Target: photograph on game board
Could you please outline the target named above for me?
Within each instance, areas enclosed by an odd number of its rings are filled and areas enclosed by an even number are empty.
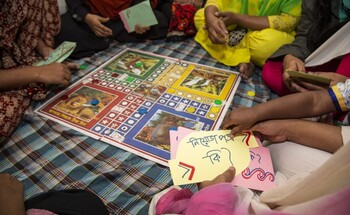
[[[184,80],[180,85],[180,86],[184,87],[201,92],[210,94],[215,95],[220,95],[229,77],[221,74],[210,73],[206,71],[203,70],[193,69]]]
[[[157,100],[166,90],[166,87],[148,82],[146,81],[145,81],[137,87],[134,91],[135,94],[145,97],[153,101]]]
[[[176,128],[180,126],[195,130],[200,130],[204,125],[204,123],[196,121],[180,116],[175,115],[162,110],[158,110],[150,119],[141,130],[140,132],[136,134],[135,139],[154,146],[158,148],[163,150],[170,151],[170,141],[169,130],[172,128]]]
[[[146,96],[148,98],[153,100],[157,100],[166,90],[166,87],[160,85],[156,85],[152,87],[149,92]]]
[[[53,107],[55,109],[85,121],[89,121],[99,113],[110,103],[114,100],[117,96],[91,88],[84,86],[72,94],[66,99],[61,101]]]
[[[154,67],[159,66],[161,63],[161,58],[158,58],[154,56],[146,55],[143,54],[130,51],[127,51],[119,57],[118,57],[105,67],[104,69],[115,72],[117,72],[122,73],[120,74],[126,73],[133,76],[140,77],[145,77],[151,73],[154,69]]]

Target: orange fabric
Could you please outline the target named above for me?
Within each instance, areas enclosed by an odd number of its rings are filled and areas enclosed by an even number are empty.
[[[104,17],[108,17],[113,20],[119,19],[119,12],[131,6],[131,5],[133,1],[131,0],[86,0],[86,2],[90,7],[93,13],[101,15]],[[151,4],[152,8],[155,8],[158,4],[159,0],[151,0]]]

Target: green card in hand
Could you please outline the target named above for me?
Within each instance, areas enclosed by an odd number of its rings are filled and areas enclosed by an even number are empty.
[[[145,27],[154,25],[158,24],[158,22],[154,14],[151,6],[149,0],[147,0],[128,8],[124,10],[119,13],[121,20],[122,20],[127,31],[130,33],[135,31],[135,25],[139,25]]]
[[[43,60],[35,64],[37,66],[41,66],[56,62],[60,63],[62,62],[69,57],[69,56],[73,51],[76,46],[76,43],[74,42],[65,41],[60,45],[52,52],[47,60]]]

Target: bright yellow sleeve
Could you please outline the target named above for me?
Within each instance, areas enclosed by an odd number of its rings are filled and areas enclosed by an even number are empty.
[[[289,33],[294,31],[300,19],[300,17],[298,17],[283,13],[284,14],[278,15],[268,16],[269,24],[270,24],[270,28],[285,32]]]

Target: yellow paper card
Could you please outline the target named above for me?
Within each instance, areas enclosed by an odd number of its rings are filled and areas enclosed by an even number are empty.
[[[244,132],[240,133],[234,137],[234,141],[243,142],[250,148],[255,148],[260,147],[260,146],[252,132]]]
[[[231,166],[236,167],[236,175],[240,173],[247,168],[250,162],[250,157],[249,148],[244,139],[244,135],[239,135],[232,139],[230,137],[230,130],[220,130],[216,131],[194,131],[181,140],[178,147],[175,159],[168,161],[174,185],[188,184],[201,182],[207,180],[211,180],[225,171]]]

